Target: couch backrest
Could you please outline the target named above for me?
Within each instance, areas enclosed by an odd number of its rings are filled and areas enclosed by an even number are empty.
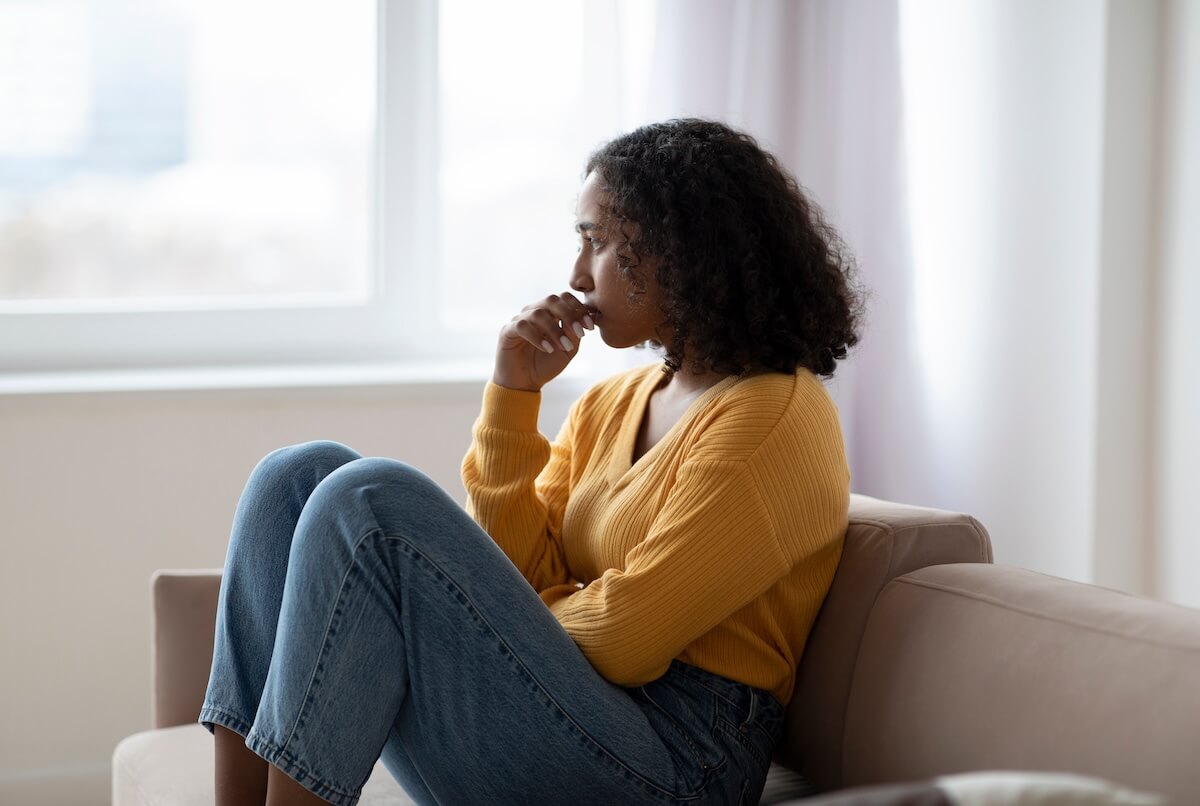
[[[865,629],[846,713],[844,779],[847,785],[914,779],[978,769],[1052,770],[1093,775],[1166,796],[1171,803],[1200,803],[1200,611],[1145,599],[1008,566],[948,565],[926,568],[893,581],[880,594]]]
[[[154,634],[152,647],[153,727],[161,728],[196,722],[208,684],[214,648],[215,625],[222,569],[191,569],[187,570],[157,570],[151,577]]]
[[[787,731],[778,755],[780,761],[803,774],[820,791],[842,786],[843,733],[847,705],[863,632],[877,596],[892,579],[925,566],[945,563],[992,562],[991,542],[984,527],[971,516],[941,510],[899,504],[859,495],[851,495],[849,525],[839,566],[828,594],[811,631],[797,673],[793,697],[788,708]]]

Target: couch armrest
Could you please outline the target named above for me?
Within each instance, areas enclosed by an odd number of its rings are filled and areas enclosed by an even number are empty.
[[[975,519],[965,514],[897,503],[856,494],[851,496],[848,528],[843,551],[835,577],[811,631],[797,671],[794,695],[789,706],[786,733],[777,758],[799,772],[821,792],[842,787],[843,729],[861,638],[878,594],[892,579],[923,567],[948,563],[992,563],[992,549],[987,530]]]
[[[217,607],[222,569],[200,569],[196,570],[157,570],[151,577],[154,635],[152,648],[153,722],[155,729],[191,723],[198,719],[211,669]]]

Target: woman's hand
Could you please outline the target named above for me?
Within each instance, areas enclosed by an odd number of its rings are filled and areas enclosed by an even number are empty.
[[[595,328],[591,312],[573,294],[565,293],[560,295],[551,295],[526,307],[501,329],[492,381],[498,385],[513,389],[535,391],[561,373],[577,354],[580,341],[585,331]]]

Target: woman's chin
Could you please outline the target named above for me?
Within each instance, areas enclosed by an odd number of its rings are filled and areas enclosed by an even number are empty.
[[[601,325],[597,324],[597,328],[602,340],[607,346],[618,349],[621,349],[633,346],[637,342],[633,342],[626,338],[622,338],[621,334],[613,332],[611,329],[606,329]]]
[[[627,346],[615,338],[601,326],[597,325],[597,329],[600,335],[601,339],[607,346],[615,348],[621,348]]]

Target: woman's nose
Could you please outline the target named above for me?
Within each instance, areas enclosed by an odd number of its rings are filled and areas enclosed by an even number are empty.
[[[569,281],[570,288],[576,292],[585,293],[593,289],[590,276],[586,270],[584,253],[581,251],[574,264]]]

